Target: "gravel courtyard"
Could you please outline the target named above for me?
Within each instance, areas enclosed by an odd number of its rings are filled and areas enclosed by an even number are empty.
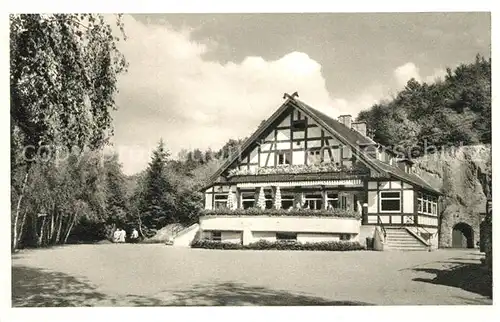
[[[13,306],[126,306],[241,305],[382,305],[491,304],[491,278],[479,264],[481,254],[476,250],[440,250],[433,252],[381,252],[365,251],[343,252],[257,251],[208,250],[175,248],[162,245],[124,244],[105,244],[101,245],[71,245],[49,249],[27,250],[12,256],[12,286]]]

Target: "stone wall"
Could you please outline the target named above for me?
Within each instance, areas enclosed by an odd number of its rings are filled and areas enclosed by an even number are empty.
[[[444,194],[440,206],[440,234],[439,247],[452,247],[452,228],[459,223],[464,223],[472,226],[474,237],[474,245],[479,242],[480,224],[485,217],[487,197],[490,193],[491,189],[491,145],[477,145],[446,149],[439,153],[429,155],[415,160],[414,171]]]

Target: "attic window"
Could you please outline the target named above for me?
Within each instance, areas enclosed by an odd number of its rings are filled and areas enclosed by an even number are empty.
[[[304,131],[306,127],[306,121],[305,119],[303,120],[296,120],[292,122],[292,131]]]

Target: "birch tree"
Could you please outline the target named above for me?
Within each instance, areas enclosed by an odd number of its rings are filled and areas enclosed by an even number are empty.
[[[125,39],[124,28],[120,14],[116,18],[116,29],[121,31],[118,36],[104,15],[88,14],[17,14],[10,16],[10,87],[11,133],[12,209],[12,250],[16,250],[18,237],[21,210],[23,200],[33,164],[40,162],[40,155],[50,155],[47,159],[52,160],[50,154],[63,147],[69,148],[73,147],[97,149],[106,144],[112,134],[111,113],[116,107],[115,100],[117,76],[126,70],[126,62],[116,45],[118,41]]]

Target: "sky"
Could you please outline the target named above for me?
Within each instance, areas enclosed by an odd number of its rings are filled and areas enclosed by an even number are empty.
[[[119,153],[124,172],[129,175],[142,171],[150,160],[151,153],[161,138],[174,158],[183,149],[219,149],[227,140],[247,137],[283,103],[283,93],[298,91],[301,100],[333,117],[343,114],[356,115],[381,100],[389,98],[401,90],[410,78],[429,83],[443,76],[447,67],[453,68],[459,64],[472,62],[477,54],[490,58],[491,38],[489,13],[345,13],[282,14],[171,14],[127,15],[123,17],[127,39],[117,44],[129,63],[128,72],[118,78],[117,110],[114,114],[114,149]]]

